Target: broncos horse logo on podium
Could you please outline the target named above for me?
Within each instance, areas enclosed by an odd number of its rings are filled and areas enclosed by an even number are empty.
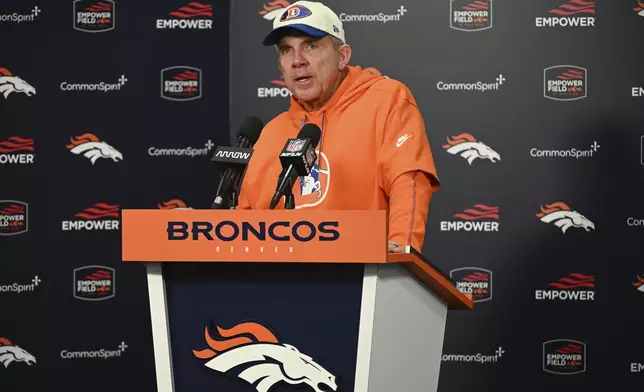
[[[24,362],[28,365],[36,364],[36,358],[25,350],[18,346],[13,344],[11,341],[5,338],[0,338],[0,362],[7,368],[11,363],[16,362]]]
[[[244,322],[226,330],[217,325],[217,330],[222,340],[212,339],[207,326],[205,330],[205,339],[209,348],[201,350],[193,350],[193,354],[200,359],[209,359],[205,366],[223,374],[228,374],[233,368],[237,369],[241,367],[241,372],[235,376],[254,386],[258,392],[270,392],[272,388],[281,383],[296,385],[308,386],[315,392],[322,392],[337,391],[336,377],[318,364],[309,356],[301,352],[294,346],[281,342],[276,335],[263,325],[253,322]]]

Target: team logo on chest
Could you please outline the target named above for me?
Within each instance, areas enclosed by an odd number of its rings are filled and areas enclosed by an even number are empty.
[[[317,206],[323,202],[328,192],[330,184],[330,164],[327,155],[316,150],[318,157],[317,161],[313,166],[311,172],[308,176],[303,176],[299,177],[299,191],[296,195],[296,209]]]

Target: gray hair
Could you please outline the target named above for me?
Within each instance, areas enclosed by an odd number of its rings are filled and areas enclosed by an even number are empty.
[[[333,47],[336,51],[339,50],[340,47],[345,44],[342,40],[330,34],[326,35],[329,37],[332,42],[333,46]],[[279,54],[279,44],[275,44],[274,46],[277,53]]]

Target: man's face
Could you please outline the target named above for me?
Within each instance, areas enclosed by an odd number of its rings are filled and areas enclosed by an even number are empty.
[[[309,102],[326,97],[339,75],[340,54],[333,46],[333,42],[327,35],[321,39],[303,36],[284,36],[278,45],[279,57],[279,67],[287,86],[296,98],[305,102]]]

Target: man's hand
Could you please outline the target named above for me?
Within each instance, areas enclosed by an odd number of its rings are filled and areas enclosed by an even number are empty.
[[[405,248],[392,241],[389,241],[388,244],[388,252],[393,253],[405,253]]]

